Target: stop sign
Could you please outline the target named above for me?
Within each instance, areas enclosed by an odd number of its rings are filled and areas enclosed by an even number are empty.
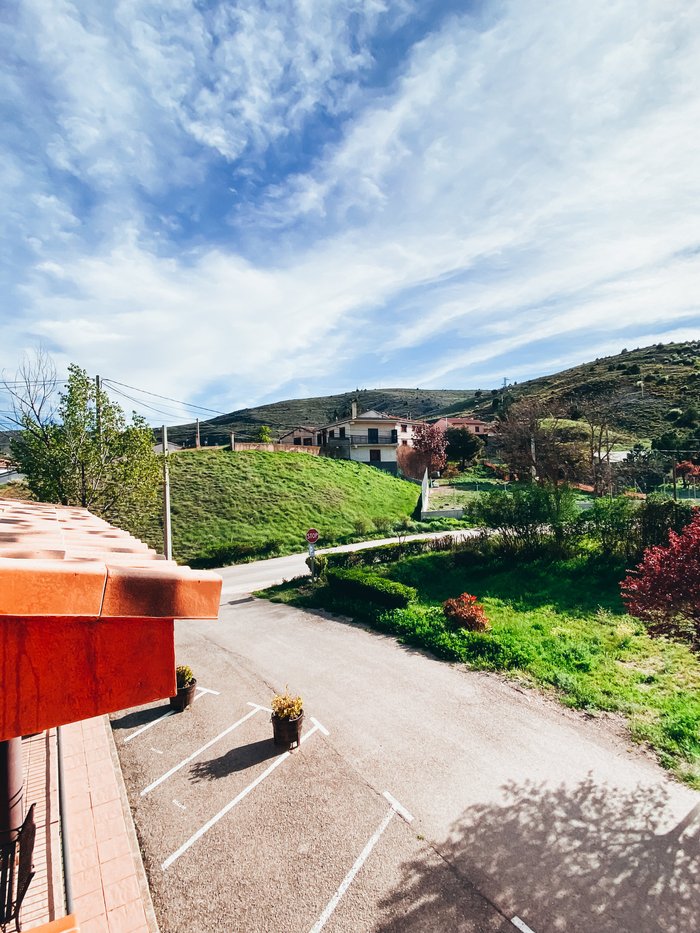
[[[312,528],[307,531],[306,535],[306,539],[309,544],[314,544],[318,541],[319,537],[319,532],[314,528]]]

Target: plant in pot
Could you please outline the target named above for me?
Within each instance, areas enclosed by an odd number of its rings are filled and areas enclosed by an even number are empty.
[[[181,665],[176,668],[176,674],[177,694],[170,698],[170,705],[173,710],[180,712],[192,704],[195,694],[197,682],[190,667],[185,665]]]
[[[273,727],[274,744],[289,747],[294,744],[299,747],[304,714],[303,709],[303,702],[301,696],[289,694],[287,687],[285,692],[274,696],[271,702],[272,711],[271,720]]]

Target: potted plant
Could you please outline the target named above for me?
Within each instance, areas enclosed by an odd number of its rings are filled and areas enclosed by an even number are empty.
[[[299,747],[304,714],[302,696],[290,695],[286,687],[285,692],[274,696],[271,703],[272,709],[271,720],[273,727],[274,744],[284,746],[288,748],[293,744]]]
[[[170,705],[174,711],[181,712],[193,702],[197,682],[190,667],[185,665],[181,665],[176,668],[176,673],[177,695],[170,697]]]

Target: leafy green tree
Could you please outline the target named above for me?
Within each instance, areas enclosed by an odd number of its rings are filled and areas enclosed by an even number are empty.
[[[254,441],[262,443],[268,443],[272,442],[272,433],[270,427],[266,425],[260,425],[256,431],[254,435]]]
[[[471,463],[476,458],[483,448],[483,443],[481,439],[465,428],[460,428],[452,427],[447,429],[445,433],[447,442],[447,455],[449,459],[460,461],[461,469],[464,470],[467,462]]]
[[[20,370],[21,378],[11,389],[16,421],[21,432],[11,440],[12,457],[20,472],[24,473],[31,490],[38,500],[85,507],[108,520],[116,520],[150,504],[157,493],[159,472],[158,460],[152,448],[153,434],[146,421],[134,413],[129,424],[121,408],[77,365],[69,365],[66,388],[58,393],[53,366],[46,355],[39,354],[36,364],[25,363]]]

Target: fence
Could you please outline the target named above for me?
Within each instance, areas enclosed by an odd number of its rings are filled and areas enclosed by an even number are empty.
[[[241,451],[258,450],[272,452],[297,452],[319,456],[321,448],[318,446],[308,446],[289,444],[257,442],[240,442],[234,439],[231,446],[233,450],[237,452]]]

